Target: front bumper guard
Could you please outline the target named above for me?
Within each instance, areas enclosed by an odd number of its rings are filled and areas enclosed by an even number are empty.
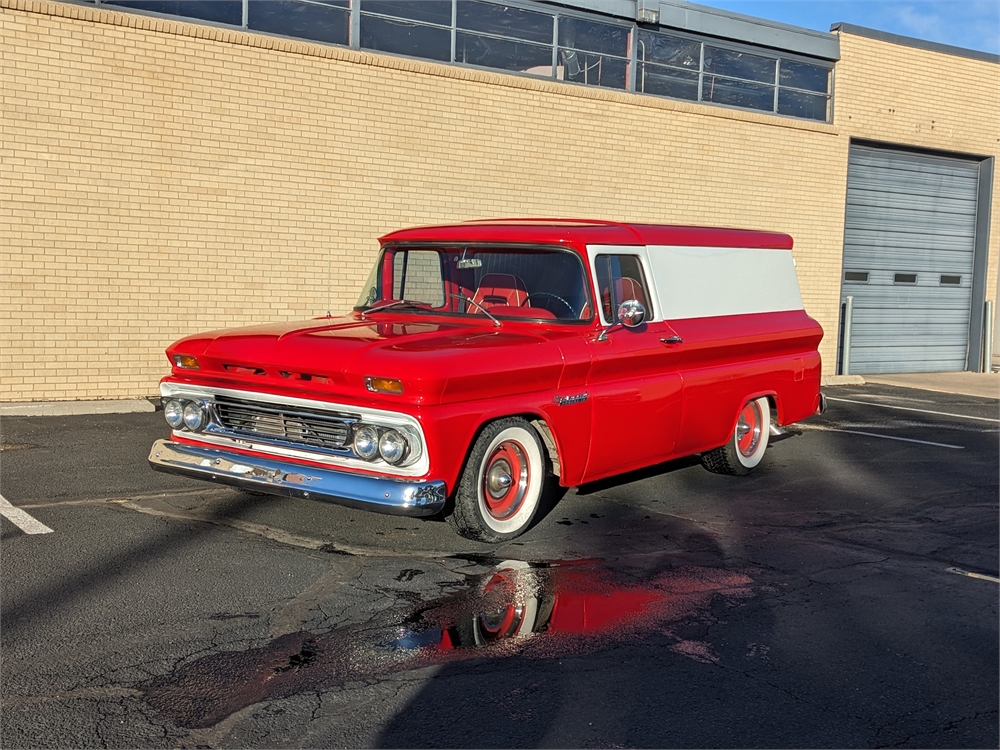
[[[417,517],[434,515],[442,510],[446,501],[446,486],[442,480],[416,481],[351,473],[346,471],[300,465],[274,458],[242,455],[220,449],[200,447],[159,440],[152,446],[148,460],[154,470],[206,480],[264,493],[318,500],[389,514]]]

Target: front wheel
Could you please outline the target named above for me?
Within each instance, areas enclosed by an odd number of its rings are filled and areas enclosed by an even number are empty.
[[[770,429],[770,406],[767,398],[763,397],[746,403],[740,413],[732,436],[724,446],[702,454],[701,459],[703,466],[711,472],[732,475],[744,475],[750,473],[761,461],[768,444]]]
[[[546,477],[546,466],[542,444],[537,434],[527,422],[519,418],[506,418],[489,424],[478,437],[470,453],[455,494],[455,507],[448,520],[458,533],[467,538],[484,542],[497,543],[517,537],[528,528],[537,511]]]

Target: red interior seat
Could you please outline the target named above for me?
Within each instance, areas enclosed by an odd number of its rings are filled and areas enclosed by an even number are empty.
[[[484,275],[472,300],[487,309],[500,305],[515,307],[520,307],[529,296],[524,282],[519,277],[509,274],[492,273]]]
[[[615,298],[619,303],[632,299],[639,301],[649,314],[649,309],[642,285],[637,281],[629,277],[623,277],[615,281]],[[616,319],[616,310],[612,310],[612,303],[608,289],[604,288],[602,292],[602,305],[604,309],[605,318],[613,323]]]
[[[648,307],[643,288],[639,282],[632,278],[624,277],[615,281],[616,291],[616,298],[621,302],[632,299],[639,301],[644,307]]]

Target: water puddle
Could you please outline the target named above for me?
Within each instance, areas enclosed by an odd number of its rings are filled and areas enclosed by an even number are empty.
[[[696,566],[650,570],[641,567],[610,567],[598,561],[537,564],[504,560],[488,573],[470,578],[468,587],[451,595],[418,604],[376,622],[341,627],[326,633],[301,632],[284,635],[259,648],[214,654],[185,665],[146,686],[143,695],[163,719],[190,729],[211,727],[233,713],[264,700],[329,689],[345,683],[375,679],[395,673],[471,659],[522,658],[547,659],[595,652],[624,641],[636,641],[655,634],[671,637],[674,652],[699,661],[716,661],[709,644],[672,637],[677,625],[710,616],[710,604],[719,596],[731,601],[744,600],[753,595],[754,583],[745,573]],[[397,580],[408,581],[423,571],[407,570]]]

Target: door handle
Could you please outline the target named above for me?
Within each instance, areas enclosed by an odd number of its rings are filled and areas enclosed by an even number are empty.
[[[671,345],[683,343],[683,339],[678,335],[673,335],[669,337],[660,338],[660,342],[666,345]]]

